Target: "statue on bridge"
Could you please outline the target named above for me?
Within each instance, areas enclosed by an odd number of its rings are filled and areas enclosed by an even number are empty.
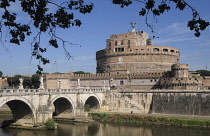
[[[39,80],[40,82],[39,90],[40,89],[44,89],[43,79],[42,75]]]
[[[21,78],[23,77],[19,78],[20,83],[18,89],[24,89],[23,86],[23,78]]]
[[[80,80],[81,79],[77,79],[77,88],[80,88],[81,87]]]

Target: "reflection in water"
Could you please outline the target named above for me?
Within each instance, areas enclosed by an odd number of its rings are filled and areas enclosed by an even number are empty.
[[[94,136],[98,133],[99,129],[99,128],[101,124],[97,122],[92,122],[94,123],[87,123],[89,124],[84,123],[76,124],[59,124],[58,126],[58,130],[57,130],[60,135],[65,136],[86,136],[86,135],[90,136]]]
[[[44,131],[46,130],[40,131],[19,130],[11,129],[0,129],[0,136],[209,136],[210,134],[210,130],[205,129],[187,128],[177,128],[171,127],[151,126],[144,126],[136,127],[128,125],[102,124],[97,122],[93,122],[93,123],[70,124],[59,124],[58,129],[59,130],[51,131]]]
[[[101,125],[102,130],[103,132],[101,133],[105,136],[152,136],[152,132],[151,129],[143,127],[133,127],[128,125],[124,126],[126,125]]]
[[[154,128],[152,129],[153,135],[154,136],[210,136],[210,131],[209,129],[199,128],[179,128],[165,127],[167,128],[163,127],[157,127],[159,128]]]

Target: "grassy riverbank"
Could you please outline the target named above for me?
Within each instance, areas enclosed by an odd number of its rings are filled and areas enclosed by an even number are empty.
[[[210,119],[204,119],[190,118],[176,117],[158,116],[139,115],[129,114],[115,114],[97,113],[92,113],[89,115],[91,115],[93,119],[101,122],[120,123],[140,124],[155,125],[175,126],[183,127],[185,126],[188,127],[201,127],[210,128]]]

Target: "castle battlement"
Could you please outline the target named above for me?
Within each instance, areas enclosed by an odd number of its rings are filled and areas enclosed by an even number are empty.
[[[66,79],[75,80],[79,79],[84,80],[93,80],[102,79],[106,79],[108,80],[112,78],[115,79],[146,79],[150,79],[164,77],[168,77],[168,71],[153,71],[155,72],[151,72],[145,73],[147,72],[137,73],[118,73],[120,74],[112,73],[106,73],[86,74],[67,74],[69,73],[63,74],[43,74],[43,78],[44,76],[46,80],[51,79]]]

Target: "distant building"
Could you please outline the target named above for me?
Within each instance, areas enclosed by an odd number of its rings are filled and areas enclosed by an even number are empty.
[[[0,80],[0,88],[7,89],[9,88],[8,81],[7,83],[7,78],[2,79],[1,77]]]
[[[140,90],[163,89],[174,89],[178,90],[183,89],[193,90],[206,89],[210,89],[210,77],[202,77],[199,73],[193,72],[189,72],[189,68],[188,64],[179,64],[180,54],[179,49],[166,46],[157,46],[153,45],[152,41],[149,37],[147,33],[142,31],[136,31],[133,27],[131,32],[129,32],[122,34],[111,35],[109,39],[106,40],[106,48],[102,50],[96,52],[97,68],[96,67],[97,73],[95,74],[74,74],[70,72],[63,74],[44,74],[44,84],[45,88],[50,89],[70,89],[87,88],[97,89],[102,88],[122,90]]]
[[[106,73],[110,72],[119,73],[123,73],[127,72],[132,73],[147,72],[166,71],[171,70],[171,66],[174,64],[178,64],[180,55],[179,50],[176,48],[169,47],[165,46],[156,46],[152,44],[152,40],[148,38],[148,34],[142,31],[137,31],[139,32],[133,31],[135,32],[129,32],[122,34],[112,35],[111,34],[110,39],[107,39],[106,46],[106,48],[102,50],[96,52],[97,68],[97,73]]]

